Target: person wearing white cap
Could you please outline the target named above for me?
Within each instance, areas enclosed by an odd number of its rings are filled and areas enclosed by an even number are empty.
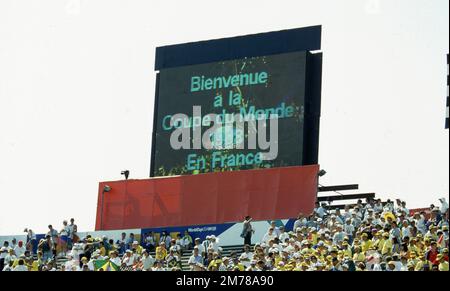
[[[116,250],[112,251],[111,250],[109,254],[110,256],[110,261],[118,266],[122,265],[121,264],[121,260],[118,255],[119,255],[118,251]],[[152,263],[150,267],[154,266],[153,265]],[[145,266],[145,260],[144,262],[144,268]]]
[[[222,262],[219,267],[219,271],[222,272],[226,271],[230,271],[231,267],[230,260],[231,259],[227,257],[223,257]]]
[[[136,258],[131,250],[127,250],[122,260],[122,264],[126,264],[127,267],[132,266],[134,265]]]
[[[206,253],[206,251],[202,243],[200,238],[195,238],[194,243],[194,247],[197,247],[199,251],[199,254],[204,257]]]
[[[327,223],[327,228],[332,229],[337,225],[335,224],[339,224],[338,223],[336,219],[336,216],[334,215],[332,215],[328,218],[330,218]]]
[[[18,243],[14,249],[14,251],[17,257],[19,257],[23,255],[25,253],[26,249],[25,245],[24,245],[23,241],[19,240]]]
[[[273,227],[270,227],[268,230],[268,231],[264,236],[262,240],[262,244],[263,243],[267,245],[268,245],[270,241],[279,236],[277,236]]]
[[[300,213],[299,216],[298,216],[296,221],[295,221],[293,229],[296,230],[297,228],[301,228],[302,226],[306,226],[308,222],[307,218],[302,214],[304,213]]]
[[[374,212],[372,208],[368,208],[365,212],[363,220],[364,223],[367,223],[369,219],[373,219],[374,217]]]
[[[283,242],[290,237],[288,233],[285,231],[285,227],[283,226],[281,226],[280,229],[280,233],[279,237],[278,237],[281,242]]]
[[[206,253],[209,250],[209,246],[211,242],[211,236],[206,236],[206,238],[202,243],[202,245]]]
[[[132,245],[132,250],[135,250],[135,253],[140,256],[143,253],[144,249],[139,243],[139,242],[135,240]]]
[[[213,234],[210,238],[210,243],[208,247],[208,250],[213,250],[214,253],[219,252],[219,239],[214,235]]]
[[[251,252],[250,247],[251,246],[247,245],[245,246],[244,247],[244,251],[241,255],[239,259],[243,266],[246,268],[250,267],[251,263],[252,259],[253,261],[254,254]]]

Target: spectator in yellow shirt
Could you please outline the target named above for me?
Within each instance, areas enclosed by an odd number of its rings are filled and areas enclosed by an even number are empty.
[[[372,245],[372,240],[371,242],[368,238],[368,234],[367,233],[363,233],[361,236],[362,242],[361,241],[362,252],[364,252],[364,253],[368,251]]]
[[[385,240],[385,241],[382,248],[381,253],[384,256],[388,256],[392,254],[392,242],[389,238],[389,233],[385,233],[384,232],[383,237]]]
[[[134,241],[133,240],[132,249],[136,251],[134,252],[140,256],[142,255],[144,248],[140,245],[139,245],[138,241]]]
[[[107,256],[106,255],[106,249],[103,242],[101,242],[99,243],[99,247],[100,255],[103,257]]]
[[[365,262],[365,260],[366,258],[364,253],[362,251],[361,253],[361,248],[360,246],[356,246],[354,249],[355,254],[353,256],[353,260],[355,263],[360,262]]]
[[[383,247],[386,241],[386,239],[384,235],[379,232],[378,234],[377,234],[379,238],[376,242],[377,250],[380,252],[382,252]],[[387,235],[387,240],[389,237],[389,235]]]
[[[165,246],[165,242],[160,242],[160,246],[156,248],[155,260],[156,259],[158,261],[162,261],[166,258],[167,254],[167,251]]]
[[[346,257],[346,256],[348,257],[352,257],[352,251],[347,241],[344,241],[342,244],[343,252],[343,256]]]

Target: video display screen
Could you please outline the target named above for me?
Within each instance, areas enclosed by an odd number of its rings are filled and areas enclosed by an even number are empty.
[[[303,165],[303,147],[305,104],[306,64],[307,52],[297,52],[190,66],[171,68],[161,70],[157,95],[157,103],[154,148],[154,176],[162,176],[185,175],[215,172],[294,166]]]

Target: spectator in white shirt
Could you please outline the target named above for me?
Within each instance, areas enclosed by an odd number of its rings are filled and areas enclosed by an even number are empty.
[[[334,229],[334,227],[338,224],[336,220],[336,216],[335,215],[331,215],[330,218],[330,219],[327,223],[327,228],[330,229]]]
[[[355,228],[359,228],[359,227],[361,224],[361,220],[358,216],[357,212],[355,211],[353,211],[352,214],[352,223]]]
[[[10,262],[14,262],[17,258],[13,249],[10,249],[4,260],[4,266],[9,265]]]
[[[279,239],[281,242],[285,242],[285,240],[290,238],[290,237],[288,233],[286,233],[285,228],[286,227],[282,226],[280,228],[280,232]]]
[[[374,218],[372,222],[372,223],[374,226],[379,225],[381,226],[382,224],[382,222],[380,218],[380,212],[379,214],[378,212],[374,214]]]
[[[383,206],[381,201],[380,199],[378,200],[377,201],[373,208],[375,213],[381,213],[383,210]]]
[[[336,228],[336,232],[334,234],[333,239],[333,243],[337,245],[343,241],[345,237],[345,233],[342,231],[343,229],[342,225],[337,225]]]
[[[241,255],[239,259],[242,265],[246,268],[250,267],[253,259],[254,254],[250,251],[250,246],[247,245],[244,247],[244,251]]]
[[[300,228],[307,225],[307,221],[308,222],[306,217],[301,213],[297,218],[297,220],[295,221],[293,229],[296,230],[298,228]]]
[[[23,241],[19,241],[17,246],[14,249],[15,254],[18,258],[19,257],[25,254],[26,249],[23,243]]]
[[[70,253],[67,255],[67,259],[69,259],[64,263],[65,269],[65,271],[72,271],[74,266],[78,266],[79,264],[79,262],[75,260],[72,253]]]
[[[148,252],[147,250],[144,250],[142,254],[141,263],[142,261],[142,270],[145,271],[151,271],[151,268],[154,266],[155,260]]]
[[[10,248],[13,249],[17,246],[17,243],[16,238],[13,238],[11,242],[11,244]]]
[[[208,247],[208,250],[213,250],[214,254],[215,253],[219,252],[220,248],[219,250],[219,239],[213,235],[210,238],[210,243]]]
[[[449,207],[449,205],[446,200],[446,198],[443,198],[439,199],[439,200],[441,204],[440,212],[443,214],[444,214],[448,211]]]
[[[351,219],[347,219],[345,224],[344,227],[344,231],[346,235],[349,239],[349,243],[352,243],[353,241],[353,235],[355,231],[355,227],[351,223]]]
[[[272,221],[271,223],[271,227],[275,230],[273,230],[275,235],[277,236],[275,237],[279,237],[279,236],[281,233],[279,229],[276,225],[276,221]]]
[[[194,249],[196,246],[199,251],[199,254],[204,257],[206,254],[206,250],[201,242],[201,239],[200,238],[196,238],[194,241]]]
[[[326,213],[325,204],[318,205],[320,204],[318,203],[316,203],[316,209],[314,210],[318,217],[322,218],[324,217]]]
[[[363,221],[366,222],[367,222],[369,217],[371,217],[373,220],[374,216],[374,213],[372,208],[370,208],[366,210]]]
[[[181,253],[181,247],[179,244],[178,245],[176,240],[172,240],[171,243],[171,247],[170,245],[169,251],[172,250],[177,253]]]
[[[118,251],[111,251],[110,254],[110,261],[116,265],[119,266],[121,266],[121,260],[118,255],[119,255]],[[153,267],[153,263],[152,265],[149,267]]]
[[[409,215],[410,214],[409,210],[406,206],[406,202],[404,201],[402,201],[401,205],[402,205],[400,210],[406,215]]]
[[[269,245],[269,242],[277,237],[277,236],[274,232],[274,228],[272,227],[270,227],[268,231],[264,236],[262,240],[262,244],[263,243],[267,245]]]
[[[423,234],[421,235],[425,235],[427,231],[427,226],[426,228],[425,220],[424,216],[420,213],[416,212],[414,215],[415,224],[418,230],[419,231]]]
[[[192,272],[193,271],[199,271],[204,270],[204,261],[198,246],[195,246],[193,251],[193,255],[189,258],[188,264],[190,267]]]
[[[335,212],[336,219],[339,224],[344,224],[345,220],[345,219],[340,210],[341,209],[336,209]]]
[[[135,262],[135,257],[132,251],[131,250],[127,250],[125,254],[125,255],[122,260],[122,264],[124,264],[129,267],[129,266],[133,266]]]
[[[405,239],[403,238],[407,237],[411,238],[412,236],[410,229],[410,226],[408,221],[407,220],[403,220],[402,225],[403,225],[401,231],[402,235],[402,239]]]
[[[346,220],[352,217],[352,213],[350,209],[350,206],[348,205],[346,205],[344,209],[344,213],[342,214],[345,220]]]
[[[5,259],[8,254],[8,246],[7,242],[5,242],[3,247],[0,250],[0,271],[2,271],[5,265],[4,261]]]

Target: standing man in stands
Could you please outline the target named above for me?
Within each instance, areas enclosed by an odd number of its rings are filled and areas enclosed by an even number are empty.
[[[51,226],[53,225],[49,225],[48,228],[49,228],[49,232],[46,234],[49,235],[51,238],[51,240],[53,244],[53,248],[52,249],[55,256],[57,255],[57,250],[59,237],[58,236],[58,231]]]
[[[29,250],[31,254],[35,254],[35,250],[37,247],[37,245],[36,234],[30,229],[27,228],[23,231],[27,233],[27,239],[26,246],[27,250]]]
[[[74,218],[71,218],[70,220],[69,231],[69,235],[68,246],[70,250],[72,248],[74,243],[78,243],[79,239],[79,238],[77,234],[77,225],[73,222],[75,221]]]
[[[250,216],[246,216],[244,221],[242,234],[241,235],[242,238],[244,238],[244,245],[251,245],[251,240],[252,236],[255,232],[252,227],[251,222],[252,222],[252,218]]]

